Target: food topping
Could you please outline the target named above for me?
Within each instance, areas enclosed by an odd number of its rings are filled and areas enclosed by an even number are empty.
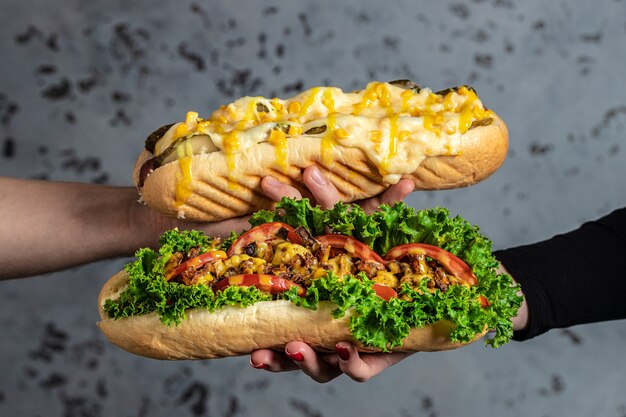
[[[373,281],[376,294],[387,300],[401,294],[404,285],[420,293],[425,289],[431,292],[438,290],[444,292],[454,285],[472,286],[476,284],[476,279],[467,265],[453,254],[431,245],[415,244],[400,245],[390,250],[384,259],[366,245],[350,236],[332,234],[313,237],[304,226],[294,229],[284,223],[274,222],[254,227],[235,240],[227,252],[213,251],[197,255],[192,248],[187,254],[173,253],[165,267],[165,279],[188,285],[207,285],[218,291],[230,286],[254,286],[273,295],[285,291],[296,285],[303,294],[314,280],[326,276],[330,271],[340,278],[348,275],[365,277]],[[421,285],[426,279],[426,286]]]
[[[181,163],[181,181],[186,181],[186,162],[181,162],[187,157],[221,150],[225,152],[231,182],[237,182],[237,155],[251,146],[265,142],[274,146],[275,166],[283,170],[287,164],[287,143],[304,136],[320,137],[320,154],[323,163],[332,165],[334,148],[338,145],[362,149],[379,168],[385,182],[394,184],[405,174],[414,172],[427,156],[456,155],[460,147],[462,134],[475,127],[488,125],[493,122],[493,113],[485,108],[473,89],[466,86],[435,92],[406,80],[390,82],[372,82],[361,91],[345,92],[335,87],[315,87],[288,99],[256,97],[244,97],[221,107],[207,118],[200,118],[196,112],[188,112],[184,122],[166,126],[152,133],[146,141],[146,148],[158,156],[157,166],[177,160]],[[183,204],[186,194],[186,187],[182,186],[177,195],[177,204]]]

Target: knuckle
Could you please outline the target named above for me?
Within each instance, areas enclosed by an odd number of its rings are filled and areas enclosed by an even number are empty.
[[[313,380],[319,383],[327,383],[334,379],[335,378],[329,375],[310,375]]]

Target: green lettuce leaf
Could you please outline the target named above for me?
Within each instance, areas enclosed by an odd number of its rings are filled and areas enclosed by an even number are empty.
[[[200,247],[202,253],[213,249],[212,240],[199,231],[186,231],[170,230],[164,234],[161,240],[162,246],[158,253],[149,248],[141,249],[136,253],[136,261],[125,266],[129,279],[128,287],[123,291],[117,300],[105,300],[104,309],[108,316],[116,319],[155,312],[159,315],[162,322],[168,325],[179,324],[184,318],[187,310],[193,308],[204,308],[213,311],[227,305],[238,305],[247,306],[259,301],[272,299],[271,295],[264,293],[254,287],[230,287],[226,290],[216,294],[206,285],[189,286],[163,280],[163,268],[172,253],[179,251],[185,252],[195,247]]]
[[[326,214],[319,206],[311,206],[310,201],[306,198],[299,200],[284,198],[277,203],[275,211],[262,210],[254,213],[249,221],[252,226],[256,226],[264,223],[273,222],[281,222],[286,223],[295,228],[302,226],[306,227],[313,235],[319,235],[324,233],[324,222]]]

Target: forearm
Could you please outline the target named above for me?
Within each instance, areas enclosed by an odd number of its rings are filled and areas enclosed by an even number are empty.
[[[24,180],[0,177],[0,279],[32,275],[67,268],[85,263],[114,257],[131,255],[140,247],[155,247],[162,232],[175,227],[182,229],[197,229],[213,237],[228,237],[232,231],[239,232],[249,227],[248,216],[210,223],[194,223],[167,217],[137,202],[137,191],[130,187],[116,187],[90,184]],[[313,179],[313,171],[318,169],[313,165],[303,172],[304,182],[316,200],[329,204],[328,199],[338,195],[336,190],[329,189],[328,182],[318,183]],[[364,206],[399,201],[412,191],[412,183],[401,181],[377,197],[363,202]],[[261,183],[266,196],[277,201],[283,196],[301,197],[299,191],[287,185],[265,180]]]
[[[580,324],[626,318],[626,305],[622,296],[626,291],[626,281],[623,274],[626,268],[626,208],[614,212],[597,221],[587,223],[578,229],[535,244],[496,252],[497,257],[521,286],[528,304],[528,326],[521,331],[516,332],[515,339],[522,340],[539,335],[553,328],[560,328]]]
[[[136,191],[129,187],[115,187],[76,183],[67,183],[0,178],[0,278],[7,278],[30,275],[61,269],[97,260],[132,254],[138,246],[151,243],[157,238],[151,228],[138,228],[132,218],[138,218],[134,213],[138,208]]]

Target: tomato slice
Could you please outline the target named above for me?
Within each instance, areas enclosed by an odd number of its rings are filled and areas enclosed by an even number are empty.
[[[366,261],[373,261],[385,264],[385,260],[367,245],[350,236],[338,234],[330,234],[326,235],[322,235],[315,238],[317,240],[321,243],[326,244],[333,248],[342,249],[354,256]]]
[[[214,261],[227,258],[226,252],[222,251],[210,251],[190,259],[182,263],[177,267],[168,273],[165,278],[168,282],[170,279],[179,275],[190,268],[197,269],[206,264]]]
[[[372,287],[376,294],[378,296],[386,301],[388,301],[392,298],[397,298],[397,292],[392,288],[386,285],[377,283],[374,283]]]
[[[302,244],[302,239],[295,232],[294,228],[293,228],[287,224],[279,222],[269,222],[252,228],[243,234],[235,241],[227,251],[228,256],[230,256],[243,253],[245,247],[253,242],[264,242],[276,239],[284,239],[296,244]],[[280,235],[284,233],[284,237]]]
[[[387,261],[400,259],[408,255],[425,255],[439,262],[447,272],[465,281],[471,285],[476,285],[478,282],[476,277],[467,264],[459,258],[448,251],[432,245],[420,243],[398,245],[393,248],[386,254],[385,259]]]
[[[300,297],[306,295],[306,290],[301,286],[293,281],[269,274],[241,274],[229,277],[222,280],[217,283],[214,288],[217,291],[221,291],[230,286],[253,286],[263,291],[273,294],[283,293],[293,287],[298,287],[297,293]]]
[[[489,300],[485,297],[481,295],[479,297],[479,301],[481,305],[481,307],[485,308],[489,306],[490,306],[490,304]]]

